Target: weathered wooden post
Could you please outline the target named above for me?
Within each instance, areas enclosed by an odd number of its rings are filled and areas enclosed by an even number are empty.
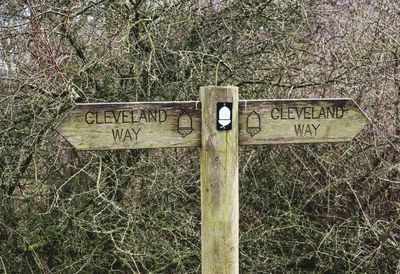
[[[207,274],[237,274],[239,270],[239,224],[238,183],[238,145],[249,145],[333,142],[351,141],[368,123],[368,118],[352,99],[304,99],[282,100],[252,100],[238,101],[238,87],[204,87],[200,89],[201,111],[197,101],[181,102],[142,102],[77,104],[60,123],[56,130],[63,136],[78,150],[106,150],[169,147],[182,147],[201,146],[201,241],[202,273]]]
[[[238,87],[211,87],[202,87],[200,91],[202,110],[201,153],[200,171],[201,191],[201,242],[202,274],[217,274],[221,273],[234,274],[239,272],[239,222],[238,165]]]

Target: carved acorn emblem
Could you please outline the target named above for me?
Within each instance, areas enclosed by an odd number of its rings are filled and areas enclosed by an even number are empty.
[[[248,115],[247,120],[247,126],[246,130],[250,135],[252,137],[259,133],[261,130],[261,121],[260,117],[258,113],[254,111],[253,111]]]
[[[182,137],[183,138],[192,133],[193,132],[192,123],[192,119],[189,113],[183,110],[182,111],[178,118],[178,124],[177,131]]]

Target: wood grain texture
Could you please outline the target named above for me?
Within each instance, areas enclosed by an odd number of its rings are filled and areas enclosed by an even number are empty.
[[[293,100],[258,100],[240,101],[239,106],[239,139],[240,145],[282,144],[289,143],[307,143],[330,142],[340,142],[352,140],[369,122],[367,117],[352,99],[319,99],[303,100],[295,99]]]
[[[169,147],[181,147],[200,146],[200,135],[201,111],[198,102],[145,102],[123,103],[77,104],[66,116],[57,127],[56,130],[77,149],[82,150],[102,150],[125,149]]]
[[[61,122],[56,129],[63,136],[77,149],[84,150],[101,150],[170,147],[188,147],[201,145],[201,103],[197,101],[189,102],[145,102],[123,103],[79,104],[74,107]],[[351,141],[369,122],[367,117],[352,99],[291,99],[289,100],[239,100],[239,145],[246,145],[333,142]],[[189,129],[187,115],[191,116],[191,125]],[[141,117],[143,110],[145,115]]]
[[[219,274],[221,273],[232,274],[238,273],[239,263],[239,218],[238,185],[238,91],[236,87],[203,87],[200,92],[202,105],[202,115],[201,160],[200,164],[201,172],[201,235],[202,273],[213,274]],[[217,131],[216,126],[217,115],[216,110],[217,102],[233,102],[232,117],[232,129],[225,131]]]

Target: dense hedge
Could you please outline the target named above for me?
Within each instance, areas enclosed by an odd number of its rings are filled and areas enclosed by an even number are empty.
[[[238,85],[241,99],[273,98],[352,97],[371,117],[372,125],[350,143],[308,145],[276,145],[244,147],[240,151],[240,268],[242,273],[395,273],[400,271],[400,210],[400,35],[399,2],[387,0],[367,1],[344,0],[336,1],[161,1],[131,0],[33,1],[11,0],[0,3],[0,267],[4,273],[197,273],[201,272],[200,243],[199,148],[90,152],[75,151],[53,129],[75,102],[182,100],[197,100],[200,85]]]

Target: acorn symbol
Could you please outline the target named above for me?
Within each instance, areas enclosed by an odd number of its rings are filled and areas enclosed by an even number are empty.
[[[181,138],[185,138],[185,137],[193,132],[192,123],[192,119],[188,112],[182,110],[178,118],[178,125],[177,132],[183,137]]]
[[[248,115],[247,120],[247,128],[246,130],[250,135],[252,137],[259,133],[261,130],[261,121],[260,117],[258,113],[254,111],[253,111]]]
[[[219,118],[218,122],[220,125],[223,130],[227,125],[229,125],[231,122],[231,112],[229,108],[224,105],[219,111]]]

